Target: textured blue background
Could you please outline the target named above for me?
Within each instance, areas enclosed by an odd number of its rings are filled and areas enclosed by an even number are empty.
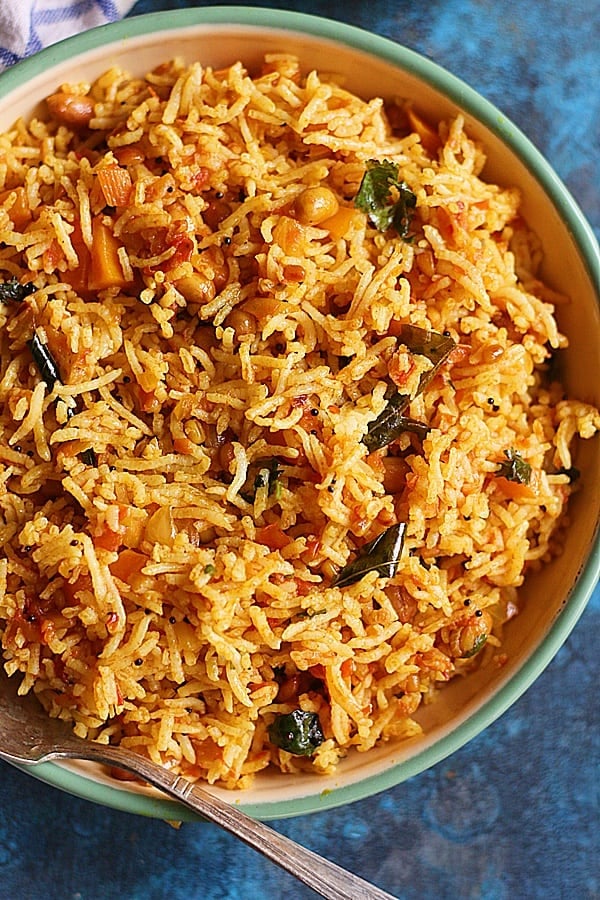
[[[597,671],[600,611],[600,588],[596,593],[564,648],[532,688],[494,725],[443,763],[388,792],[342,809],[272,824],[301,843],[372,880],[402,900],[513,900],[523,898],[591,900],[600,897],[598,771],[600,758]],[[558,171],[600,236],[600,54],[600,6],[596,0],[548,0],[496,3],[489,0],[385,0],[330,2],[285,3],[288,9],[325,15],[388,36],[437,61],[498,105],[534,142]],[[9,766],[0,763],[0,900],[197,900],[263,898],[308,898],[316,895],[213,826],[189,824],[176,831],[166,824],[98,807],[45,786]],[[139,0],[132,14],[203,4],[169,0]],[[254,4],[279,8],[277,1]]]

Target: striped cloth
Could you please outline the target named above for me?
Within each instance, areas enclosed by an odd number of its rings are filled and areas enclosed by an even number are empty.
[[[32,54],[57,41],[95,26],[118,20],[128,12],[134,4],[135,0],[0,0],[0,71],[12,65],[21,59]]]

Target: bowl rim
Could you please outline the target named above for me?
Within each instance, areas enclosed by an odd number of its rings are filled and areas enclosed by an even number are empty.
[[[203,26],[242,26],[250,29],[293,32],[324,39],[373,56],[409,73],[439,91],[496,135],[522,162],[543,189],[568,228],[600,301],[600,250],[595,235],[573,196],[529,138],[490,101],[433,60],[388,38],[345,23],[305,13],[246,6],[211,7],[177,9],[134,16],[66,38],[21,61],[0,75],[0,99],[32,78],[71,57],[131,38]],[[380,772],[348,785],[286,801],[244,803],[243,792],[231,793],[235,803],[250,815],[260,819],[282,818],[331,809],[365,798],[395,786],[444,760],[490,725],[518,699],[549,664],[578,621],[600,577],[600,523],[597,523],[588,554],[560,611],[538,647],[494,694],[454,729],[413,756]],[[31,775],[70,794],[121,811],[169,820],[205,821],[174,801],[133,792],[94,781],[54,762],[32,767],[21,767]]]

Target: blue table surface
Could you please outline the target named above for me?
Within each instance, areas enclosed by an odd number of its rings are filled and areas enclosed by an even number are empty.
[[[535,684],[492,726],[442,763],[387,792],[337,810],[272,823],[275,828],[406,900],[553,898],[600,898],[598,790],[599,741],[596,662],[600,635],[600,591],[597,587],[588,607],[563,648]],[[538,146],[577,199],[596,233],[600,236],[600,6],[596,0],[528,0],[501,4],[486,0],[332,0],[287,0],[286,8],[326,16],[387,36],[434,60],[465,80],[504,111]],[[4,764],[0,764],[0,900],[71,900],[235,898],[308,898],[316,895],[234,839],[207,824],[187,824],[177,831],[165,823],[110,810],[62,793]],[[204,4],[177,0],[139,0],[131,15]],[[280,8],[279,2],[256,2],[257,6]]]

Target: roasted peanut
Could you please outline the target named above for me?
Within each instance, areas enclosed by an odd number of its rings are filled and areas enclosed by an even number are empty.
[[[215,287],[213,281],[208,279],[200,273],[196,272],[175,281],[175,287],[189,303],[206,304],[213,300],[215,296]]]
[[[238,339],[245,335],[256,333],[257,325],[256,318],[251,314],[240,308],[235,308],[229,313],[224,322],[224,326],[233,329]]]
[[[88,126],[94,112],[94,102],[89,96],[59,92],[48,97],[46,101],[49,112],[55,120],[74,129],[84,128]]]
[[[139,142],[134,144],[126,145],[117,148],[113,151],[114,155],[120,164],[124,166],[129,166],[144,162],[146,158],[146,154],[143,147]]]
[[[389,456],[383,459],[383,466],[384,470],[383,483],[386,493],[395,494],[403,490],[406,485],[406,477],[409,470],[409,466],[403,458],[397,457]]]
[[[202,216],[204,223],[213,231],[217,231],[222,221],[230,215],[231,209],[229,203],[220,199],[216,199],[211,201],[203,211]]]

